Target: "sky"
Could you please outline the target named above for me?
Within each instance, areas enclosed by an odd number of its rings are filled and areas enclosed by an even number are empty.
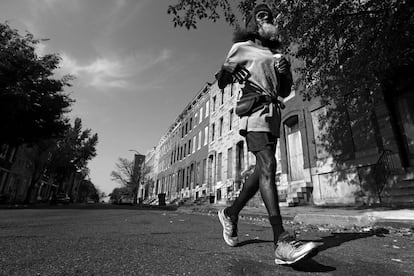
[[[220,67],[231,45],[231,27],[223,21],[216,22],[202,21],[196,30],[188,30],[184,28],[174,28],[171,15],[167,14],[168,5],[175,4],[178,0],[0,0],[0,22],[7,22],[13,28],[18,29],[20,34],[31,33],[37,38],[50,39],[40,44],[38,50],[39,54],[58,53],[62,59],[57,75],[70,74],[76,78],[66,90],[76,102],[68,115],[72,120],[77,117],[82,118],[83,128],[98,134],[97,156],[89,162],[90,176],[92,182],[102,191],[108,194],[119,184],[111,180],[110,174],[115,168],[115,164],[120,157],[132,160],[135,152],[145,154],[157,144],[162,135],[206,82],[213,82],[214,74]]]

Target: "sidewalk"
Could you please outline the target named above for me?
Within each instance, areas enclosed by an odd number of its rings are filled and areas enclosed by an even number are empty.
[[[414,228],[414,208],[406,209],[394,209],[383,207],[368,209],[358,209],[354,207],[330,207],[299,206],[297,207],[281,207],[281,213],[284,220],[289,220],[298,223],[317,225],[326,225],[344,227],[358,226],[358,227],[381,226],[390,226],[398,228]],[[201,205],[185,206],[179,207],[178,211],[189,213],[216,213],[220,208],[224,208],[224,205],[211,204],[207,205]],[[267,219],[267,214],[266,209],[262,207],[257,208],[253,207],[246,207],[241,211],[240,216],[250,218],[258,218]]]

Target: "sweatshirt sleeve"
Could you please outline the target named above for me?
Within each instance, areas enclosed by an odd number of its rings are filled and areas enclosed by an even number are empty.
[[[223,64],[230,63],[236,63],[240,62],[239,54],[238,56],[240,46],[239,43],[234,43],[236,44],[233,44],[225,60],[225,63]]]
[[[218,86],[221,90],[229,84],[233,82],[233,77],[232,72],[233,74],[234,70],[238,63],[237,62],[237,57],[238,47],[237,43],[233,44],[222,66],[220,71],[216,74],[216,78],[218,82]]]

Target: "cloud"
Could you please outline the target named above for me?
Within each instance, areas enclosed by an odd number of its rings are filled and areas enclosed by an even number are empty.
[[[125,57],[99,57],[86,64],[82,64],[79,60],[65,53],[61,54],[62,60],[60,67],[59,73],[64,74],[69,74],[73,75],[86,87],[90,86],[100,89],[120,88],[127,89],[132,88],[138,81],[142,85],[153,83],[153,80],[145,77],[147,71],[151,70],[168,71],[168,67],[169,61],[172,55],[172,51],[168,49],[164,49],[157,53],[151,53],[139,51]]]

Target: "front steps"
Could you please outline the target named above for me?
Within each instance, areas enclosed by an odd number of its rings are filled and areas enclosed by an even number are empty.
[[[312,203],[312,195],[313,187],[312,183],[308,182],[303,182],[295,184],[290,184],[289,186],[287,195],[286,200],[288,206],[291,207],[299,206],[304,205],[308,205]]]
[[[414,173],[412,169],[411,169],[406,172],[392,177],[391,183],[386,187],[382,193],[382,203],[391,206],[410,207],[414,207]]]

